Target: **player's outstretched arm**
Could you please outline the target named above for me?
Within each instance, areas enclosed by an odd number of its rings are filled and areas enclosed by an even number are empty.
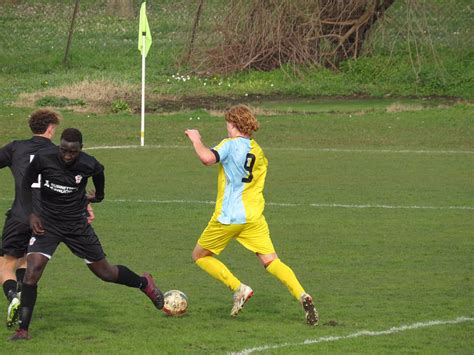
[[[193,144],[196,153],[201,161],[205,165],[211,165],[217,163],[216,157],[212,151],[202,143],[200,134],[198,130],[194,129],[189,129],[185,131],[185,133]]]

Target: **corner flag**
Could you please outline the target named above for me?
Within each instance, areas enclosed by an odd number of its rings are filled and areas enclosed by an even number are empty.
[[[151,46],[152,42],[152,38],[147,18],[146,13],[146,1],[142,3],[140,10],[139,28],[138,41],[138,50],[146,57]],[[143,46],[143,42],[146,44]],[[144,47],[144,52],[143,50]]]
[[[140,145],[144,147],[145,123],[145,58],[147,55],[152,43],[152,39],[150,30],[146,14],[146,1],[142,3],[140,11],[139,27],[138,42],[138,49],[141,53],[142,61],[142,78],[141,101],[141,122],[140,141]]]

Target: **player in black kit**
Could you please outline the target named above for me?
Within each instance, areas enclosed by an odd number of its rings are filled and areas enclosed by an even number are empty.
[[[58,113],[47,109],[41,109],[31,113],[28,123],[33,134],[32,138],[25,140],[15,140],[0,149],[0,168],[10,167],[15,183],[15,198],[11,208],[7,211],[2,236],[2,245],[0,251],[0,280],[6,297],[9,303],[7,317],[7,327],[13,326],[17,319],[20,302],[19,297],[21,290],[21,282],[25,273],[26,265],[26,253],[31,233],[26,213],[20,202],[20,190],[23,177],[28,165],[38,150],[54,146],[51,141],[61,117]],[[38,177],[31,187],[39,188]]]
[[[107,260],[99,240],[91,225],[87,223],[86,206],[88,201],[94,203],[103,201],[104,195],[104,168],[94,157],[82,152],[82,133],[73,127],[63,130],[59,147],[53,147],[39,152],[32,161],[23,180],[23,186],[29,186],[41,173],[41,209],[38,210],[32,198],[32,189],[24,189],[21,200],[24,205],[29,207],[30,217],[30,225],[34,233],[29,243],[27,260],[28,266],[24,279],[20,311],[19,328],[10,339],[15,340],[29,339],[28,330],[37,296],[37,285],[46,266],[61,241],[77,256],[84,259],[90,270],[103,281],[116,283],[140,289],[151,299],[156,308],[163,309],[163,293],[157,288],[151,275],[145,272],[141,277],[123,265],[111,265]],[[91,176],[96,192],[87,195],[86,191],[87,180]]]

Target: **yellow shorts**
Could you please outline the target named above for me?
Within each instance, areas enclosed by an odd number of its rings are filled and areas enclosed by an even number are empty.
[[[198,244],[203,248],[208,250],[217,255],[221,253],[232,239],[235,239],[246,248],[255,253],[264,254],[276,253],[270,237],[268,225],[263,215],[258,221],[244,224],[222,224],[212,218],[198,240]]]

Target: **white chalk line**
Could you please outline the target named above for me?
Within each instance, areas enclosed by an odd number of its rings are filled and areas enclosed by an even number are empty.
[[[412,154],[474,154],[474,151],[464,150],[402,150],[380,149],[350,149],[328,148],[309,148],[287,147],[268,147],[264,150],[273,151],[271,150],[280,151],[304,151],[327,152],[361,153],[389,153]],[[121,146],[96,146],[83,148],[86,150],[117,149],[135,149],[139,148],[168,149],[192,149],[192,146],[168,145],[147,145],[143,147],[136,145],[125,145]]]
[[[331,342],[348,339],[366,336],[377,336],[388,335],[405,331],[441,325],[459,324],[460,323],[474,321],[474,318],[462,316],[451,320],[436,320],[425,322],[419,322],[408,325],[403,325],[396,327],[392,327],[388,329],[379,331],[372,331],[364,330],[341,336],[329,336],[312,339],[307,339],[301,342],[267,345],[246,349],[236,352],[228,353],[235,355],[243,355],[269,350],[273,350],[288,347],[297,347],[327,342]]]
[[[474,206],[420,206],[416,205],[406,206],[389,205],[369,204],[358,204],[314,203],[303,204],[301,203],[282,203],[266,202],[266,206],[287,207],[304,207],[327,208],[336,208],[359,209],[408,209],[431,210],[474,210]],[[177,200],[179,199],[169,200],[143,199],[105,199],[104,202],[119,203],[133,203],[156,204],[195,204],[214,205],[216,201],[194,200]],[[0,198],[3,201],[11,201],[11,199],[5,198]]]
[[[304,207],[327,208],[338,208],[361,209],[373,208],[384,209],[413,209],[444,210],[474,210],[474,206],[416,206],[418,205],[410,206],[402,206],[370,204],[336,204],[314,203],[305,204],[297,203],[282,203],[266,202],[266,206],[287,207]],[[138,203],[161,204],[205,204],[214,205],[216,201],[192,200],[156,200],[152,199],[148,200],[140,199],[111,199],[106,201],[118,203]]]

